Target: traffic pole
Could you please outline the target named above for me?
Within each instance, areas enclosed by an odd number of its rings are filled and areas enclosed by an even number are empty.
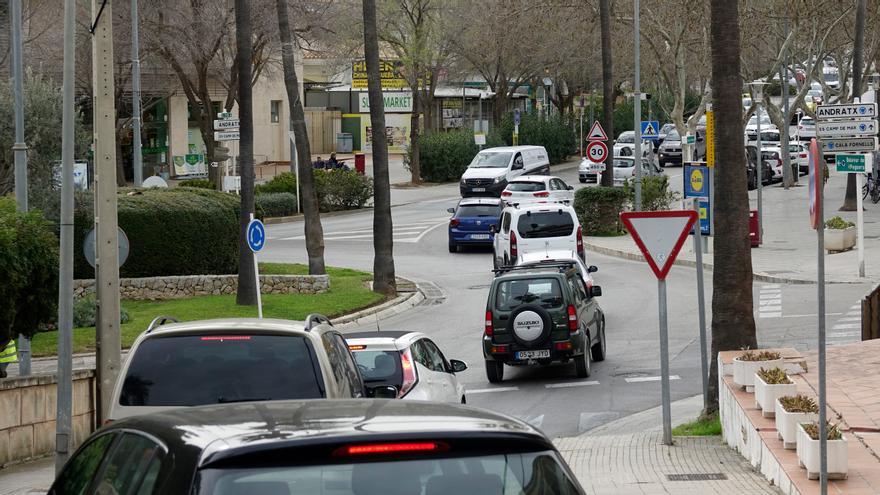
[[[824,157],[820,154],[815,166],[816,170],[816,213],[818,220],[816,229],[817,233],[817,321],[818,347],[818,375],[820,456],[820,491],[821,495],[827,495],[828,474],[827,469],[827,434],[826,367],[825,287],[824,216]],[[857,196],[861,197],[860,190]]]
[[[707,410],[710,404],[709,395],[709,382],[708,357],[705,306],[704,281],[702,256],[703,246],[701,227],[699,218],[700,210],[700,202],[699,198],[694,198],[694,208],[697,212],[698,216],[698,220],[694,227],[694,247],[696,262],[698,313],[700,339],[701,361],[701,373],[704,404],[704,410]]]
[[[669,368],[668,345],[667,310],[666,284],[664,278],[658,278],[658,300],[660,339],[661,381],[663,433],[663,443],[670,446],[673,445],[672,439],[671,426],[671,409]],[[698,224],[694,228],[699,229]]]
[[[263,318],[263,311],[261,299],[261,290],[259,272],[257,256],[257,252],[252,249],[253,255],[254,270],[256,285],[255,283],[256,290],[258,313],[258,318],[261,319]],[[254,215],[252,212],[250,215],[250,221],[253,222],[254,220]]]
[[[640,34],[639,15],[640,7],[639,0],[634,0],[634,112],[634,131],[635,135],[634,144],[634,167],[636,172],[635,191],[635,210],[639,212],[642,208],[642,178],[643,180],[641,153],[641,103],[640,80]]]
[[[131,31],[132,83],[132,121],[133,143],[133,178],[135,187],[141,187],[143,182],[143,166],[141,126],[141,104],[139,48],[138,4],[138,0],[131,0]]]
[[[756,129],[757,135],[757,204],[757,210],[758,230],[760,238],[763,242],[762,200],[763,179],[762,174],[762,154],[761,123],[761,104],[759,100],[758,104],[757,117],[757,125]]]
[[[864,178],[862,173],[855,173],[856,177],[857,221],[857,234],[858,262],[859,278],[865,278],[864,237],[864,225],[863,202],[863,196],[861,192],[863,187]],[[866,162],[873,157],[866,155],[865,160]]]
[[[69,457],[70,439],[72,428],[72,354],[73,298],[74,204],[73,198],[74,132],[75,113],[74,108],[75,46],[75,34],[76,0],[65,0],[64,6],[63,79],[62,150],[62,183],[60,215],[58,330],[57,383],[56,418],[55,473],[59,473]]]

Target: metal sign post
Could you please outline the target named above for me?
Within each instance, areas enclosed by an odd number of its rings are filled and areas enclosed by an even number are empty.
[[[819,428],[820,452],[820,489],[822,494],[826,494],[828,478],[827,465],[827,422],[826,383],[826,339],[825,316],[825,285],[823,187],[824,183],[823,162],[815,137],[811,142],[808,155],[809,165],[809,206],[811,218],[811,226],[817,231],[817,315],[818,361]]]
[[[695,225],[694,230],[694,249],[696,260],[697,290],[698,308],[698,317],[700,337],[701,363],[701,370],[702,386],[704,402],[704,409],[708,409],[710,404],[709,393],[709,381],[708,358],[705,305],[704,280],[702,254],[702,225]],[[701,207],[699,199],[694,199],[693,206],[699,217],[701,216]]]
[[[668,345],[667,301],[665,279],[690,230],[698,219],[697,211],[687,210],[647,212],[638,211],[620,213],[621,219],[642,253],[658,280],[658,311],[660,336],[661,396],[663,419],[663,444],[672,446],[671,409]]]
[[[253,213],[251,213],[249,223],[246,230],[248,246],[253,253],[255,280],[256,278],[256,288],[258,312],[258,318],[263,319],[263,314],[261,296],[261,291],[257,255],[257,254],[265,245],[266,237],[265,228],[262,222],[254,217]]]

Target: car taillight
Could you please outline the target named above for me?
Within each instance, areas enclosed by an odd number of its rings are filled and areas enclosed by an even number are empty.
[[[401,351],[401,361],[403,378],[401,386],[398,394],[398,398],[402,398],[414,387],[418,380],[417,374],[409,347],[405,350]]]
[[[578,329],[578,319],[576,309],[572,304],[567,307],[568,319],[568,327],[571,332],[576,332]]]
[[[485,335],[490,337],[493,336],[494,331],[493,324],[493,315],[491,311],[486,311],[485,316]]]
[[[428,452],[445,452],[449,450],[449,445],[441,442],[425,441],[420,442],[404,442],[373,444],[350,445],[339,448],[333,452],[333,456],[375,455],[405,453]]]
[[[805,153],[800,153],[798,156],[801,158],[807,158],[807,154]]]
[[[542,192],[537,192],[533,193],[533,196],[536,197],[545,198],[549,197],[549,192],[547,191],[540,191]]]
[[[576,243],[577,247],[577,254],[583,261],[584,257],[584,252],[583,235],[582,226],[579,225],[577,231]]]
[[[510,237],[510,254],[513,259],[511,262],[514,262],[518,256],[518,251],[517,240],[515,232],[511,228]]]
[[[504,190],[501,194],[502,197],[507,197],[512,196],[512,192]]]
[[[451,220],[450,218],[449,225],[451,227],[457,227],[459,224],[460,226],[460,220],[456,218],[452,218]]]

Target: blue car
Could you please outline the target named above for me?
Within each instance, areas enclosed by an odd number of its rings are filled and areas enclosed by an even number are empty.
[[[501,214],[504,204],[502,200],[494,198],[466,198],[461,200],[456,208],[450,208],[446,211],[453,214],[449,222],[448,233],[448,240],[449,252],[453,253],[458,251],[461,245],[492,245],[495,237],[489,228],[493,226],[498,230]]]

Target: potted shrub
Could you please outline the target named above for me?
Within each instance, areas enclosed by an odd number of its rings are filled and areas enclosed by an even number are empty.
[[[796,384],[789,379],[785,371],[778,367],[772,368],[761,368],[756,372],[754,380],[754,388],[756,407],[762,410],[763,417],[773,417],[775,414],[775,402],[778,397],[795,394],[797,391]]]
[[[820,456],[819,423],[815,422],[798,423],[797,443],[796,450],[800,466],[806,468],[809,479],[814,480],[819,478],[820,472]],[[838,426],[827,422],[827,463],[828,479],[846,479],[848,467],[848,454],[846,440]]]
[[[797,444],[797,425],[801,423],[814,421],[818,421],[818,406],[813,398],[802,394],[791,396],[785,396],[777,398],[775,405],[775,419],[778,437],[783,441],[783,445],[785,449],[795,449]]]
[[[837,252],[851,249],[855,246],[856,240],[856,233],[855,224],[851,222],[843,220],[840,216],[836,216],[825,221],[824,248],[830,252]]]
[[[780,354],[774,351],[747,351],[733,360],[733,379],[736,384],[750,391],[754,384],[754,379],[755,373],[758,369],[763,368],[781,367],[783,364],[783,360]]]

